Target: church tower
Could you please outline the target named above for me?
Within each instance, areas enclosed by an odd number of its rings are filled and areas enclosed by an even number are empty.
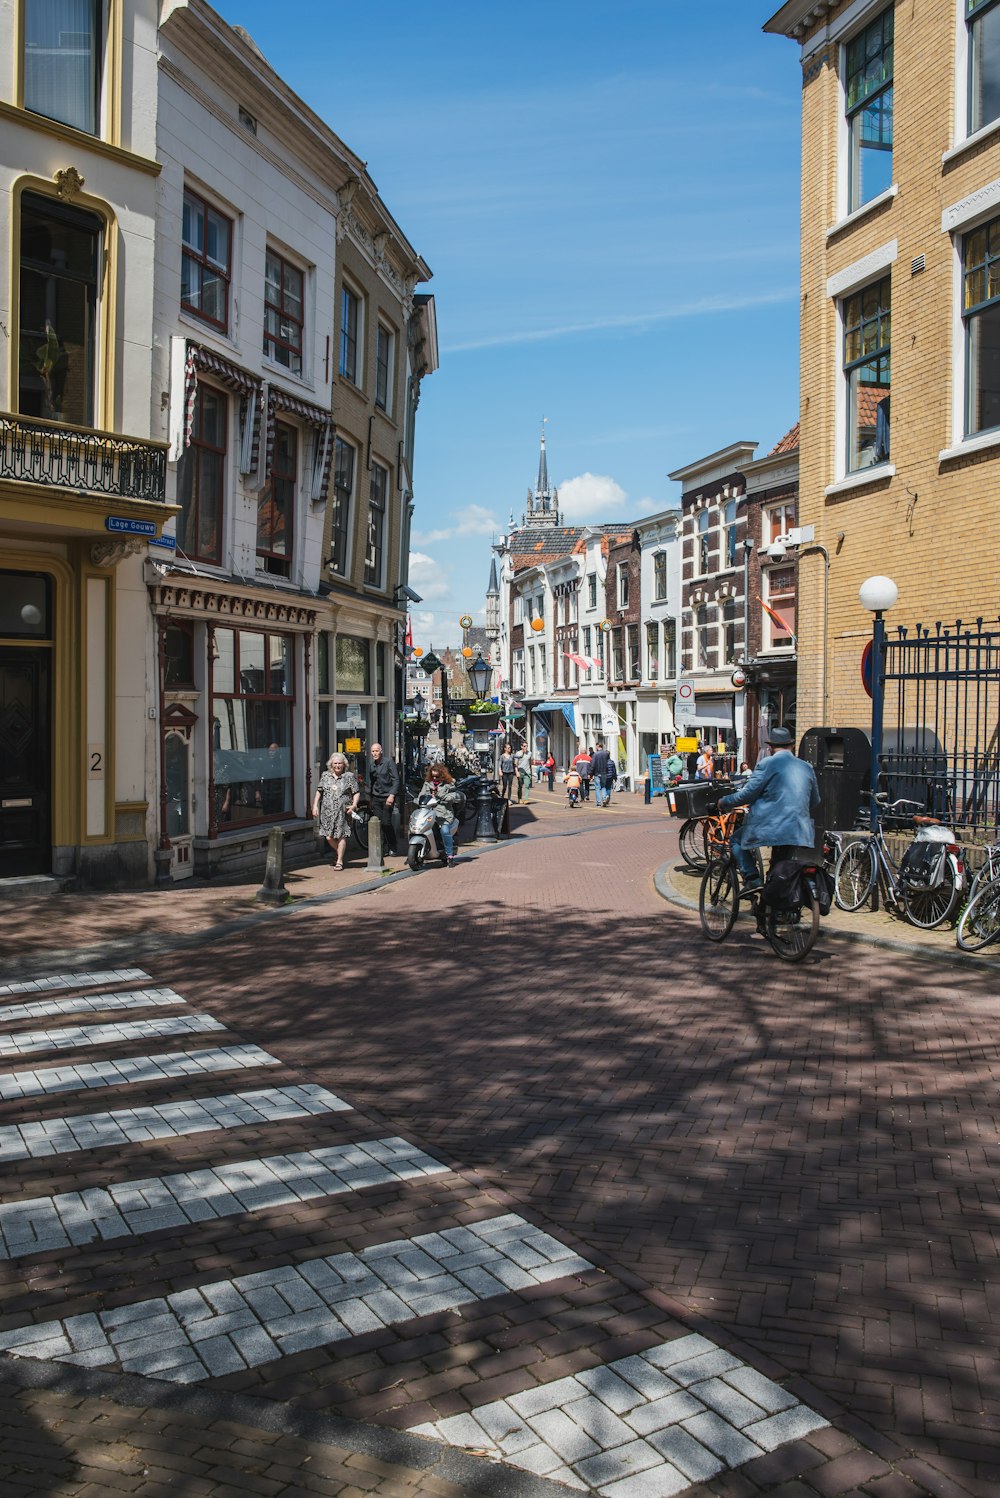
[[[523,518],[523,526],[530,528],[558,528],[562,523],[558,508],[558,490],[550,485],[547,466],[546,442],[544,428],[547,418],[543,418],[541,438],[538,477],[535,489],[528,491],[527,509]]]

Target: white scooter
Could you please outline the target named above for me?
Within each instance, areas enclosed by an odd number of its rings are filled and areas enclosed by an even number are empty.
[[[409,820],[408,833],[407,863],[411,870],[417,871],[429,860],[438,858],[442,864],[447,864],[447,855],[438,841],[438,825],[436,813],[439,804],[435,796],[420,802],[414,807]]]

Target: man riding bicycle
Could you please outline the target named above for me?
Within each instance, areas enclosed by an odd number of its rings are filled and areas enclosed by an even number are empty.
[[[815,841],[815,827],[811,815],[820,806],[820,795],[814,769],[792,752],[793,736],[786,727],[774,727],[768,733],[768,743],[774,752],[760,762],[744,786],[719,800],[719,809],[727,811],[743,805],[749,808],[746,818],[732,836],[731,849],[743,880],[741,894],[752,893],[762,887],[757,865],[750,851],[763,846],[771,848],[773,860],[789,856],[789,850],[796,847],[812,847]]]

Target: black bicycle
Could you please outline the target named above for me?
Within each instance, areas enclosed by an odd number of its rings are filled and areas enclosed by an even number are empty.
[[[812,950],[819,932],[820,902],[817,881],[820,865],[815,856],[804,853],[788,861],[798,864],[798,875],[793,877],[779,904],[761,888],[745,893],[736,861],[728,842],[716,852],[703,875],[699,896],[699,914],[704,935],[713,942],[722,942],[728,937],[738,918],[741,899],[747,901],[758,929],[781,960],[799,962]],[[759,854],[755,854],[759,875],[762,870]]]

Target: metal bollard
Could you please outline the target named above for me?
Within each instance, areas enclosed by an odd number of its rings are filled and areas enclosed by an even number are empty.
[[[652,783],[650,775],[648,773],[644,783],[644,804],[648,805],[651,804],[651,797]]]
[[[493,806],[494,792],[492,787],[485,779],[480,786],[477,797],[477,822],[474,836],[476,841],[496,842],[498,838]]]
[[[276,905],[284,903],[290,898],[284,884],[283,859],[284,830],[279,826],[273,826],[269,835],[267,857],[264,881],[255,898],[262,902]]]
[[[375,816],[370,816],[368,820],[368,856],[367,871],[380,872],[384,867],[384,862],[382,842],[382,825],[380,819]]]

